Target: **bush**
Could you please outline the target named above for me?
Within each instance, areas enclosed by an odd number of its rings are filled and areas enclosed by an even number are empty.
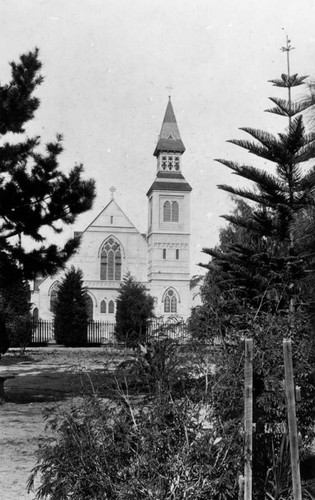
[[[22,350],[30,343],[32,336],[32,321],[30,315],[16,315],[10,319],[7,323],[7,329],[10,340],[10,346],[20,347]]]
[[[87,328],[88,320],[86,294],[83,284],[82,270],[78,269],[76,270],[73,265],[66,273],[59,287],[55,307],[54,325],[56,342],[68,346],[82,346],[86,344],[87,340]]]
[[[122,283],[119,291],[117,301],[115,334],[118,342],[123,342],[129,347],[134,347],[141,343],[145,343],[147,334],[147,322],[153,315],[154,302],[152,297],[146,293],[146,287],[138,282],[128,273]]]
[[[219,436],[215,430],[205,426],[210,414],[206,410],[201,418],[201,408],[184,398],[176,402],[169,398],[162,397],[149,404],[145,402],[133,406],[127,396],[114,404],[101,402],[95,396],[85,398],[79,406],[72,406],[69,411],[61,413],[57,410],[55,414],[49,416],[49,426],[54,432],[54,437],[42,442],[37,454],[38,463],[32,472],[28,484],[29,492],[34,486],[35,476],[40,475],[41,484],[36,493],[36,499],[63,500],[73,498],[77,500],[145,500],[149,499],[160,500],[168,499],[205,500],[209,498],[220,500],[237,500],[237,469],[241,464],[235,458],[235,436],[226,434]]]

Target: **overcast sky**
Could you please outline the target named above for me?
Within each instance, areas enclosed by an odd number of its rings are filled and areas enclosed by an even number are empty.
[[[286,69],[286,57],[280,50],[289,34],[294,48],[291,58],[291,71],[315,77],[315,0],[0,0],[0,82],[5,83],[9,77],[8,61],[15,60],[22,53],[39,46],[45,80],[37,94],[41,100],[41,107],[27,129],[28,135],[39,134],[46,141],[52,140],[57,132],[63,134],[65,150],[60,162],[67,170],[77,162],[84,164],[85,176],[96,178],[97,196],[92,212],[81,216],[73,229],[82,230],[110,200],[109,187],[115,185],[115,199],[139,230],[145,233],[147,226],[147,206],[146,193],[156,175],[156,159],[152,156],[163,119],[171,86],[172,101],[180,132],[186,148],[182,163],[183,173],[193,188],[191,199],[191,219],[192,273],[199,272],[196,263],[207,260],[201,253],[202,247],[213,246],[218,242],[218,230],[224,223],[219,215],[230,212],[232,205],[227,194],[217,189],[217,184],[224,183],[235,185],[241,182],[213,158],[224,158],[258,164],[256,159],[225,140],[246,137],[238,128],[247,126],[281,132],[286,125],[286,119],[262,112],[269,107],[268,97],[280,94],[267,80],[279,77]]]

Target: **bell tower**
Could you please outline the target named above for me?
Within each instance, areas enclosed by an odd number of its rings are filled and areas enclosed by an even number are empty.
[[[170,96],[154,154],[157,159],[157,168],[156,177],[147,194],[149,207],[148,231],[147,235],[148,245],[148,280],[151,294],[156,300],[156,314],[165,316],[176,315],[187,318],[190,314],[190,193],[192,189],[182,174],[182,156],[185,151],[185,147],[181,139]]]

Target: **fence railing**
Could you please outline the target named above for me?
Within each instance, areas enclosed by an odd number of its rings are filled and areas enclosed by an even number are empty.
[[[167,320],[163,319],[155,318],[149,321],[147,327],[147,334],[149,338],[157,339],[161,337],[166,337],[175,340],[186,341],[189,335],[188,332],[187,323],[183,320],[179,320],[175,318],[171,318]]]
[[[48,320],[33,320],[32,325],[32,331],[31,344],[45,344],[54,339],[54,327],[53,322],[52,322]]]
[[[147,333],[148,339],[158,339],[164,337],[185,341],[186,341],[188,336],[186,321],[178,320],[172,320],[166,321],[162,319],[156,318],[148,322],[147,329]],[[117,343],[115,335],[115,323],[107,321],[89,321],[87,329],[87,344],[113,344]],[[54,325],[52,321],[39,319],[32,322],[32,335],[30,345],[42,344],[46,344],[54,340]]]
[[[87,342],[91,344],[91,343],[96,344],[112,344],[116,343],[116,338],[114,333],[115,331],[115,323],[104,321],[92,321],[88,323],[87,334]]]

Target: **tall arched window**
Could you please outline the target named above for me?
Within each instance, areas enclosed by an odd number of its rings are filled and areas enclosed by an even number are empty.
[[[106,302],[107,301],[103,300],[102,299],[100,307],[100,311],[102,314],[106,314]]]
[[[171,221],[171,205],[169,201],[165,201],[163,207],[163,220],[164,222],[168,222]]]
[[[115,310],[114,301],[110,300],[112,301],[109,301],[108,310],[109,314],[114,314]]]
[[[59,284],[57,283],[55,283],[52,288],[50,292],[50,310],[53,314],[55,313],[56,303],[58,295],[58,290]]]
[[[118,250],[115,255],[115,275],[114,279],[118,282],[121,278],[121,267],[122,263],[121,254],[120,250]]]
[[[121,279],[122,255],[120,246],[118,242],[114,238],[110,237],[104,244],[101,251],[100,268],[100,280],[120,281]]]
[[[164,312],[167,313],[177,313],[177,298],[173,289],[169,289],[165,295],[164,298]]]
[[[170,311],[170,298],[167,294],[164,299],[164,311],[165,313],[169,313]]]
[[[179,205],[177,201],[173,201],[172,203],[171,214],[171,218],[173,222],[178,222],[179,220]]]

